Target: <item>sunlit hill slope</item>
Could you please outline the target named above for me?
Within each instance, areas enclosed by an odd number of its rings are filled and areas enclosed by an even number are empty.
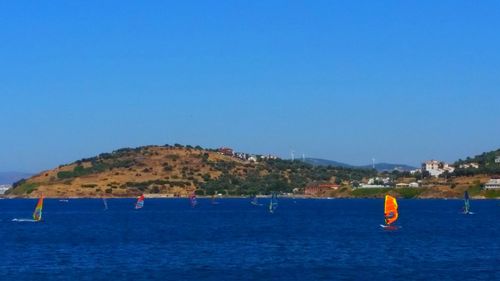
[[[7,196],[21,196],[36,197],[42,194],[48,197],[118,197],[135,196],[142,193],[160,196],[185,196],[194,191],[201,195],[210,195],[217,192],[229,195],[269,194],[271,191],[286,192],[303,189],[307,183],[318,181],[340,182],[352,178],[360,179],[374,175],[375,171],[335,167],[317,167],[297,161],[259,158],[255,161],[242,160],[236,157],[224,155],[215,150],[179,145],[149,146],[119,149],[111,153],[104,153],[92,158],[82,159],[73,163],[62,165],[55,169],[42,172],[28,179],[17,182],[12,189],[8,191]]]

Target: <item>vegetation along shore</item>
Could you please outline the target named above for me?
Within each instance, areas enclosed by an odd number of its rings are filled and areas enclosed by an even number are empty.
[[[466,163],[479,163],[483,166],[477,169],[467,168],[457,168],[454,172],[435,177],[419,172],[413,173],[398,170],[379,172],[373,169],[312,165],[299,160],[285,160],[269,155],[258,155],[238,154],[227,148],[211,149],[176,144],[160,146],[146,146],[134,148],[125,148],[60,166],[54,169],[41,172],[29,178],[18,181],[5,193],[4,197],[37,197],[42,194],[47,197],[64,198],[133,197],[144,194],[148,197],[185,197],[194,192],[199,196],[242,197],[258,195],[267,196],[273,191],[292,197],[370,198],[382,198],[386,193],[402,198],[461,198],[465,190],[474,198],[500,198],[500,191],[496,189],[486,190],[484,186],[491,178],[500,175],[500,163],[494,163],[495,156],[500,154],[500,150],[489,152],[475,157],[457,161],[457,166],[466,167]],[[383,187],[362,188],[363,183],[379,178],[388,179],[388,183]],[[418,183],[418,187],[408,187],[408,183]]]

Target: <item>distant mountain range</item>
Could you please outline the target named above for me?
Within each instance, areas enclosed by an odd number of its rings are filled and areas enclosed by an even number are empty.
[[[369,169],[373,168],[371,164],[358,166],[336,161],[316,158],[305,158],[305,162],[317,166],[330,166],[339,167],[352,168]],[[375,163],[375,169],[380,172],[383,171],[390,171],[394,170],[407,171],[413,170],[418,168],[409,165],[403,164],[379,163]]]
[[[33,174],[21,172],[0,172],[0,184],[11,184],[19,180],[24,178],[28,178],[32,176]]]

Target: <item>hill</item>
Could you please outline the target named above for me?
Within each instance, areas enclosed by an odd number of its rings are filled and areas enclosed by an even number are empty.
[[[123,197],[134,196],[143,193],[165,196],[185,196],[194,191],[200,195],[211,195],[215,193],[222,193],[229,195],[269,194],[271,191],[290,192],[295,189],[303,189],[306,184],[317,181],[334,182],[340,183],[351,179],[358,180],[375,175],[374,171],[348,168],[315,166],[301,162],[260,157],[258,162],[245,161],[236,157],[223,155],[215,150],[198,147],[175,145],[147,146],[135,148],[125,148],[60,166],[54,169],[42,172],[28,179],[16,182],[11,190],[6,193],[10,196],[24,196],[35,197],[41,194],[50,197],[97,197],[106,196]]]
[[[319,166],[326,166],[339,167],[352,168],[355,166],[341,162],[331,160],[316,158],[305,158],[304,161],[305,162],[312,165]]]
[[[500,175],[500,149],[496,150],[482,153],[473,157],[468,157],[464,160],[460,159],[453,164],[456,168],[453,174],[455,176],[462,176],[485,175],[489,175],[491,176],[496,175]],[[466,165],[471,163],[475,163],[478,164],[478,168],[471,167]]]
[[[24,178],[28,178],[29,177],[33,175],[29,173],[17,172],[0,172],[0,184],[11,184]]]
[[[409,171],[417,169],[418,168],[409,165],[403,164],[382,163],[376,163],[375,165],[375,169],[380,172],[397,170],[400,171]],[[359,168],[364,168],[369,169],[367,168],[372,168],[372,165],[366,165],[362,166],[355,166]]]
[[[372,164],[366,165],[357,166],[331,160],[322,159],[318,158],[305,158],[305,162],[311,164],[311,165],[324,166],[343,167],[347,168],[368,169],[372,169]],[[409,171],[417,168],[408,165],[402,164],[380,163],[375,163],[375,169],[380,172],[387,171],[397,170],[402,171]]]
[[[176,145],[148,146],[133,148],[125,148],[60,166],[54,169],[42,172],[24,180],[17,181],[6,194],[11,197],[37,197],[43,194],[48,197],[129,197],[145,194],[150,196],[167,197],[186,196],[192,192],[207,196],[220,193],[229,196],[244,196],[260,194],[265,195],[273,192],[303,194],[306,186],[311,183],[338,183],[341,188],[329,190],[316,196],[349,198],[356,197],[374,197],[381,198],[388,192],[397,196],[409,198],[460,198],[466,189],[474,198],[500,198],[500,192],[494,190],[486,191],[480,187],[491,178],[483,174],[468,176],[455,176],[440,178],[425,178],[422,182],[422,188],[360,189],[353,188],[356,183],[367,182],[369,178],[377,176],[393,178],[393,184],[401,182],[409,183],[419,180],[419,176],[404,172],[395,171],[380,173],[372,169],[315,165],[296,160],[292,161],[258,156],[256,161],[243,160],[237,157],[224,155],[216,150],[189,146]]]
[[[456,162],[455,161],[455,165],[458,165],[466,163],[477,163],[481,166],[487,166],[500,164],[495,162],[495,158],[500,157],[500,149],[499,149],[491,151],[482,153],[482,154],[474,156],[475,157],[468,157],[464,160],[460,159]]]

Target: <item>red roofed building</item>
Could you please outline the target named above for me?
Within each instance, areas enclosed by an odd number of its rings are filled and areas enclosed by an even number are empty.
[[[304,194],[310,196],[322,196],[327,195],[328,192],[333,190],[337,190],[340,186],[336,184],[330,183],[313,183],[307,186],[306,186]]]
[[[221,147],[223,148],[219,148],[218,151],[220,153],[227,156],[233,156],[233,149],[226,147]]]

